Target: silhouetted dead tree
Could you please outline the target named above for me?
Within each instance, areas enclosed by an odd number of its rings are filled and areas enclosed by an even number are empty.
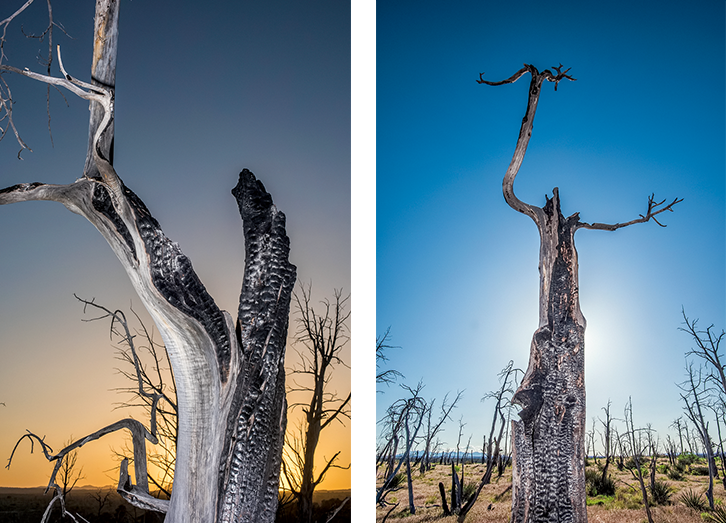
[[[149,418],[155,425],[155,433],[157,440],[154,452],[148,453],[148,462],[155,470],[147,470],[149,482],[155,487],[157,497],[162,495],[170,499],[173,482],[178,431],[178,411],[174,378],[168,354],[164,346],[157,343],[136,312],[130,309],[140,326],[140,332],[133,333],[123,310],[113,311],[97,303],[75,296],[84,306],[84,313],[90,308],[99,311],[100,316],[85,321],[94,321],[110,319],[110,332],[112,340],[119,343],[117,350],[117,358],[126,365],[117,371],[135,385],[119,389],[120,392],[131,395],[132,399],[121,404],[122,407],[141,407],[149,414]],[[121,461],[134,451],[127,446],[122,453],[117,453]],[[150,367],[145,361],[146,357],[150,359]],[[141,339],[141,344],[136,340]]]
[[[298,328],[295,340],[306,348],[298,351],[299,361],[290,373],[294,380],[294,385],[289,387],[289,392],[309,395],[305,400],[291,404],[290,410],[301,407],[304,417],[300,420],[299,437],[287,437],[285,451],[287,459],[282,461],[282,471],[291,492],[297,502],[299,523],[310,523],[313,516],[313,495],[316,488],[324,479],[327,472],[332,468],[345,468],[336,463],[340,450],[327,460],[322,469],[315,474],[315,455],[322,431],[334,422],[342,423],[344,418],[350,418],[349,406],[351,397],[350,391],[345,399],[338,396],[337,392],[332,391],[329,383],[336,367],[340,365],[348,367],[339,355],[349,341],[348,324],[350,313],[347,309],[348,297],[343,297],[341,290],[334,290],[334,302],[322,300],[322,312],[316,311],[311,301],[311,285],[300,284],[298,292],[293,292],[297,313]]]
[[[507,204],[515,210],[528,216],[536,223],[540,237],[539,269],[540,273],[539,326],[533,337],[528,368],[513,401],[522,407],[519,420],[513,423],[514,451],[512,523],[543,522],[555,517],[563,521],[583,523],[587,520],[584,463],[584,440],[586,427],[584,369],[584,333],[586,322],[580,309],[577,253],[574,242],[574,233],[581,229],[614,231],[627,226],[652,220],[661,225],[656,216],[673,208],[680,200],[676,199],[664,206],[651,195],[648,199],[647,211],[637,219],[622,223],[609,224],[581,222],[578,212],[566,218],[561,214],[559,190],[555,186],[552,198],[547,197],[543,208],[528,204],[516,198],[513,187],[531,137],[536,109],[544,82],[554,82],[556,91],[559,81],[575,79],[561,66],[540,72],[534,65],[526,65],[507,80],[496,82],[485,81],[482,74],[477,82],[489,85],[512,84],[527,73],[531,75],[527,106],[512,160],[503,180],[503,193]]]
[[[177,387],[179,422],[173,492],[169,503],[149,495],[144,441],[156,441],[156,435],[136,420],[122,420],[89,435],[57,453],[31,432],[24,437],[40,443],[47,458],[57,462],[80,445],[123,428],[133,433],[135,485],[129,479],[127,461],[122,461],[118,491],[134,506],[166,512],[166,522],[273,522],[278,504],[278,484],[286,415],[284,356],[291,294],[295,280],[295,267],[289,263],[289,240],[286,235],[284,214],[278,211],[261,183],[247,169],[240,173],[238,184],[233,190],[244,226],[245,265],[236,326],[230,314],[219,309],[177,244],[168,239],[141,199],[125,185],[113,167],[115,83],[119,0],[96,0],[91,84],[78,80],[65,71],[58,48],[59,76],[37,73],[0,62],[0,73],[12,73],[62,88],[91,103],[89,142],[83,176],[68,186],[26,182],[0,190],[0,205],[33,200],[56,201],[89,220],[108,242],[160,332],[169,355]],[[10,122],[13,100],[3,75],[0,79],[0,112]],[[57,492],[54,472],[48,485]],[[2,21],[4,39],[8,20]]]

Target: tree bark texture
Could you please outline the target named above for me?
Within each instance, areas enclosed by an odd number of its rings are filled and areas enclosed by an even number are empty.
[[[540,325],[533,337],[528,369],[512,401],[522,406],[519,421],[514,421],[513,522],[535,521],[586,522],[584,462],[584,440],[586,425],[584,375],[584,332],[586,323],[579,306],[576,251],[573,238],[575,220],[565,219],[560,212],[559,196],[557,190],[542,210],[543,219],[540,224]]]
[[[228,313],[219,309],[193,270],[189,259],[164,234],[141,200],[123,185],[124,213],[101,181],[84,178],[64,187],[37,183],[17,185],[0,191],[0,204],[31,200],[55,200],[88,219],[101,232],[120,260],[160,332],[170,357],[177,386],[179,421],[174,487],[167,515],[167,522],[274,521],[282,445],[286,422],[286,404],[284,390],[284,353],[290,299],[295,280],[295,268],[288,261],[289,241],[285,233],[283,214],[275,209],[269,194],[251,172],[244,170],[234,191],[244,223],[246,260],[237,328]]]
[[[289,240],[285,231],[285,215],[277,210],[270,195],[250,171],[244,170],[232,192],[237,201],[243,224],[246,259],[236,327],[229,313],[219,309],[177,244],[167,238],[142,201],[124,184],[112,166],[115,67],[117,47],[118,0],[96,0],[92,85],[75,79],[64,70],[58,51],[62,77],[45,76],[8,66],[2,68],[49,84],[60,85],[92,103],[85,176],[68,185],[26,183],[0,190],[0,205],[31,200],[55,200],[90,221],[108,242],[160,332],[168,352],[176,384],[178,407],[178,432],[173,490],[169,503],[156,509],[167,512],[167,522],[273,522],[277,510],[279,473],[286,422],[284,358],[291,295],[296,277],[295,267],[289,263]],[[159,502],[149,495],[145,467],[144,439],[156,443],[156,437],[136,422],[134,433],[136,485],[132,485],[126,467],[122,466],[118,492],[136,506]],[[77,446],[117,428],[113,425],[77,442]]]
[[[94,24],[94,40],[91,73],[91,84],[109,89],[113,96],[115,92],[116,76],[116,64],[118,45],[119,0],[96,0]],[[90,108],[88,148],[84,170],[84,174],[89,177],[96,178],[100,176],[92,152],[92,148],[97,145],[94,139],[96,132],[104,117],[104,108],[97,103],[91,103]],[[113,163],[114,124],[112,119],[98,143],[101,155]]]
[[[532,339],[528,368],[511,402],[521,405],[520,420],[512,422],[514,446],[512,523],[555,522],[583,523],[587,521],[584,465],[586,424],[584,370],[584,334],[586,322],[579,305],[578,260],[573,234],[580,228],[613,231],[632,224],[646,222],[652,219],[662,226],[655,217],[659,213],[672,210],[678,199],[663,207],[650,196],[646,215],[624,223],[609,224],[580,222],[578,212],[566,218],[562,215],[558,188],[554,187],[552,198],[547,197],[543,208],[522,202],[514,194],[514,181],[521,165],[532,133],[534,117],[544,81],[554,82],[556,91],[559,81],[574,80],[562,66],[540,72],[534,66],[526,64],[509,79],[498,82],[485,81],[482,73],[478,82],[489,85],[511,84],[527,73],[531,74],[527,105],[513,157],[503,180],[503,196],[510,207],[532,218],[538,229],[540,237],[539,267],[540,277],[539,308],[539,325]]]

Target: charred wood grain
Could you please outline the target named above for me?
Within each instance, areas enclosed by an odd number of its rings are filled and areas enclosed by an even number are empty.
[[[219,521],[274,521],[277,504],[280,461],[286,423],[286,408],[284,373],[284,356],[291,296],[296,276],[296,267],[288,262],[289,240],[285,231],[285,215],[277,210],[262,183],[248,170],[244,170],[232,192],[237,201],[243,224],[246,251],[244,276],[240,298],[236,334],[245,365],[237,378],[236,393],[230,408],[224,445],[230,459],[224,466],[220,479]]]

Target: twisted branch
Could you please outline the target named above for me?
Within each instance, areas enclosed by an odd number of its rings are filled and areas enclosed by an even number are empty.
[[[484,73],[480,73],[478,83],[495,86],[514,83],[528,71],[532,76],[530,84],[527,109],[523,119],[513,157],[503,180],[503,194],[508,205],[519,212],[529,216],[539,225],[544,218],[542,209],[519,200],[514,193],[513,184],[520,168],[532,133],[534,118],[541,90],[541,86],[544,81],[555,82],[555,91],[559,82],[565,79],[576,81],[571,75],[567,74],[570,69],[562,70],[562,65],[553,68],[558,74],[554,74],[549,70],[544,70],[541,74],[534,65],[527,64],[509,78],[498,82],[491,82],[483,79]]]
[[[124,202],[122,184],[118,176],[108,160],[103,156],[100,146],[101,137],[113,121],[114,109],[114,90],[90,84],[77,79],[68,74],[63,66],[60,45],[57,45],[57,51],[59,67],[64,77],[56,77],[33,72],[26,68],[22,70],[12,66],[0,64],[0,71],[6,71],[13,72],[44,83],[65,88],[80,98],[100,104],[104,111],[104,116],[94,136],[93,156],[98,166],[102,181],[107,187],[118,210],[123,213],[122,207]]]
[[[118,421],[80,439],[73,442],[55,454],[44,439],[29,431],[19,439],[12,451],[6,467],[9,469],[16,450],[21,442],[27,438],[31,444],[31,454],[33,451],[35,442],[39,443],[47,460],[56,462],[50,477],[46,492],[52,488],[58,489],[56,477],[65,456],[89,442],[122,429],[128,429],[132,436],[136,480],[137,486],[133,485],[128,474],[128,459],[124,458],[120,467],[118,493],[128,501],[137,507],[166,513],[169,501],[156,499],[149,494],[146,449],[146,439],[153,444],[158,444],[156,415],[158,402],[165,396],[159,393],[150,393],[144,390],[141,366],[125,316],[122,311],[112,311],[92,301],[85,300],[73,295],[84,304],[84,312],[88,306],[94,307],[104,312],[101,316],[85,321],[93,321],[105,318],[111,318],[111,332],[119,334],[131,349],[137,378],[140,396],[149,398],[151,405],[150,432],[139,421],[129,418]],[[50,505],[52,505],[60,495],[60,504],[64,507],[63,494],[56,494]],[[123,335],[114,328],[115,322],[123,327]]]

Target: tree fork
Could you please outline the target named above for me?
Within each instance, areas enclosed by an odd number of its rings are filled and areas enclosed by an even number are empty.
[[[586,322],[580,309],[577,253],[574,242],[574,232],[580,228],[614,231],[620,228],[652,219],[662,226],[654,216],[668,210],[682,200],[676,199],[664,207],[650,195],[646,214],[626,223],[606,224],[581,222],[578,212],[566,218],[561,213],[559,190],[554,187],[552,198],[547,197],[543,208],[528,204],[515,197],[513,184],[523,160],[532,132],[534,118],[543,83],[547,81],[555,83],[555,91],[561,80],[576,80],[559,66],[540,72],[532,65],[526,65],[508,79],[498,82],[485,81],[481,73],[478,83],[496,86],[513,83],[527,73],[531,74],[527,106],[512,159],[503,180],[503,193],[506,203],[515,210],[529,216],[537,225],[540,235],[539,269],[540,273],[539,326],[532,339],[528,369],[511,402],[521,405],[520,420],[512,422],[514,445],[512,523],[566,522],[583,523],[587,521],[584,465],[586,424],[584,370],[584,334]]]
[[[127,273],[131,283],[156,324],[167,349],[177,387],[179,422],[173,492],[167,508],[167,522],[269,522],[275,520],[278,498],[279,473],[286,422],[284,359],[290,301],[297,270],[289,261],[289,240],[286,234],[284,214],[276,209],[268,192],[249,170],[243,170],[234,191],[242,220],[245,243],[245,265],[236,329],[230,314],[219,309],[177,244],[168,239],[143,202],[121,180],[110,162],[114,109],[114,91],[99,70],[116,62],[115,28],[119,0],[97,0],[93,75],[96,83],[90,84],[75,79],[64,70],[59,49],[58,60],[62,76],[43,75],[1,64],[0,69],[65,88],[102,110],[100,119],[91,115],[88,156],[99,174],[86,170],[83,177],[68,185],[53,185],[36,182],[20,184],[0,190],[0,205],[33,200],[56,201],[89,220],[105,239]],[[120,422],[86,437],[78,446],[119,428],[133,428],[139,436],[134,439],[137,475],[142,468],[144,438],[152,440],[139,422]],[[141,506],[150,498],[145,476],[133,486],[123,465],[118,490],[128,495],[126,499]]]

